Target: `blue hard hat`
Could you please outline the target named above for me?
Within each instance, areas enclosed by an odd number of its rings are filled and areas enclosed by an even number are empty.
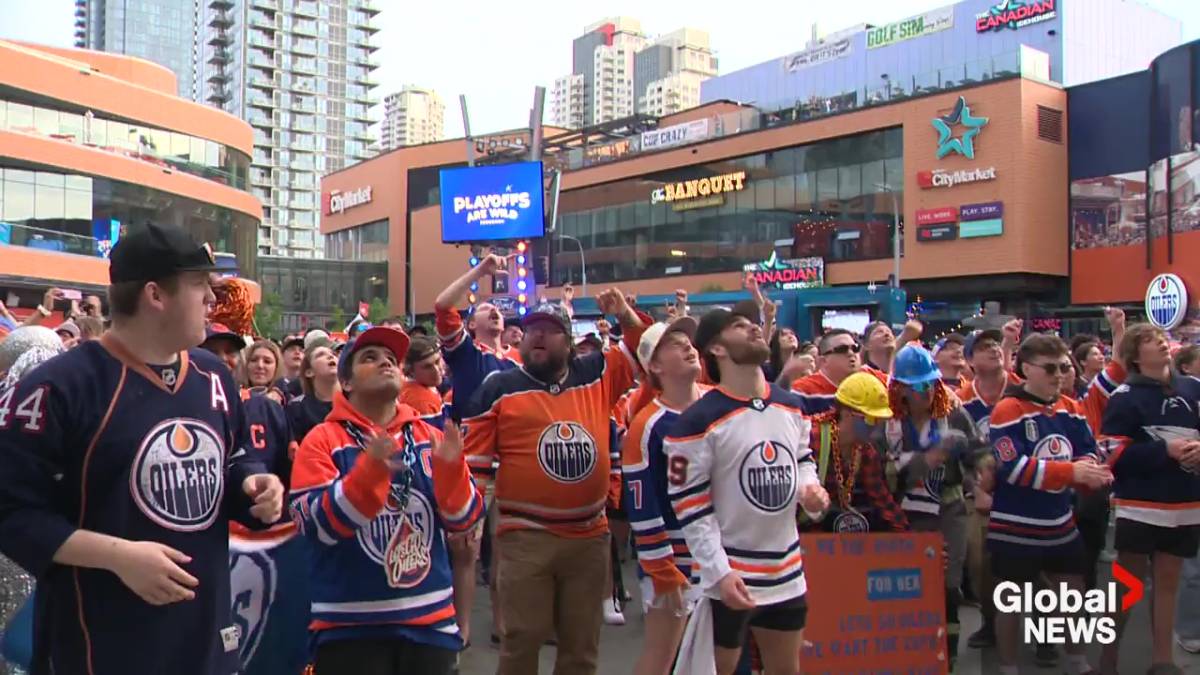
[[[914,345],[910,345],[901,349],[896,355],[892,371],[892,377],[903,384],[911,386],[934,381],[941,378],[941,374],[930,352],[923,347]]]

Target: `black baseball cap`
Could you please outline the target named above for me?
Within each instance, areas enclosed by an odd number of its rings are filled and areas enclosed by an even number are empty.
[[[200,244],[185,230],[175,225],[148,223],[119,239],[110,253],[110,283],[149,281],[164,279],[185,271],[214,271],[218,269],[212,250],[207,244]]]
[[[538,305],[524,317],[521,328],[525,329],[532,324],[538,322],[550,322],[560,327],[567,336],[572,335],[571,320],[566,308],[559,304],[546,302]]]
[[[761,317],[759,308],[756,302],[752,300],[743,300],[734,305],[732,309],[718,308],[708,311],[700,320],[695,332],[694,342],[698,350],[703,354],[707,346],[727,327],[739,317],[743,317],[756,324],[761,324]]]
[[[212,323],[206,329],[206,336],[204,344],[214,341],[221,340],[226,340],[233,344],[237,350],[246,348],[246,342],[244,337],[233,331],[223,324],[217,323]]]
[[[303,350],[305,347],[303,335],[291,335],[284,340],[282,344],[282,350],[286,350],[289,348],[294,346],[299,347]]]
[[[998,345],[1003,345],[1003,334],[1000,330],[994,329],[986,329],[973,332],[966,338],[964,346],[964,356],[969,359],[973,357],[974,350],[979,341],[984,340],[989,340],[994,342]]]

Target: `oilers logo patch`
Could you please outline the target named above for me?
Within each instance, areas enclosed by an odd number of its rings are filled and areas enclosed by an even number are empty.
[[[582,425],[575,422],[560,422],[548,426],[542,433],[539,439],[537,452],[539,464],[544,472],[557,481],[570,484],[582,481],[591,475],[596,467],[598,459],[597,446],[592,436]]]
[[[778,512],[791,506],[796,492],[796,462],[794,454],[786,445],[777,441],[763,441],[751,447],[739,466],[739,482],[744,495],[755,507],[768,512]]]
[[[389,587],[403,589],[416,587],[426,578],[431,568],[434,519],[434,510],[425,495],[416,489],[410,491],[407,506],[402,512],[399,502],[400,492],[399,486],[393,485],[387,502],[382,513],[365,528],[360,529],[357,536],[360,545],[370,558],[383,567]]]
[[[219,434],[205,422],[189,418],[177,418],[162,422],[150,430],[140,445],[130,472],[130,488],[135,503],[145,515],[160,526],[177,531],[189,532],[203,530],[212,525],[220,508],[224,487],[224,445]]]
[[[1001,436],[993,445],[997,457],[1003,462],[1011,462],[1017,458],[1017,453],[1014,442],[1007,436]]]
[[[975,421],[975,425],[981,439],[988,439],[990,432],[990,415],[986,415]]]
[[[1034,450],[1034,458],[1041,460],[1060,461],[1071,461],[1073,453],[1073,447],[1069,439],[1063,435],[1059,434],[1051,434],[1038,442]]]

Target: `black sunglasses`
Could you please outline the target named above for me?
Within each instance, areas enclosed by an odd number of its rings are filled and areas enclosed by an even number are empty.
[[[846,344],[835,347],[823,353],[822,356],[833,354],[847,355],[851,353],[857,354],[861,352],[861,346],[857,343],[850,344]]]
[[[1068,374],[1072,372],[1073,368],[1072,364],[1068,363],[1054,363],[1032,364],[1029,366],[1041,368],[1047,376],[1053,376],[1057,373]]]

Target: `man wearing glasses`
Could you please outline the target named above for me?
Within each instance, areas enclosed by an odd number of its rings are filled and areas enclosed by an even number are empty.
[[[996,462],[993,503],[988,524],[987,542],[994,579],[1034,585],[1044,573],[1053,589],[1063,584],[1081,593],[1084,589],[1084,546],[1073,516],[1071,487],[1084,487],[1093,490],[1113,483],[1110,467],[1097,463],[1097,444],[1077,403],[1060,394],[1062,381],[1072,369],[1066,345],[1057,336],[1036,334],[1024,339],[1018,352],[1025,383],[1011,389],[996,406],[990,418],[990,440]],[[1020,614],[1003,613],[994,618],[1001,675],[1016,675]],[[1081,644],[1068,645],[1068,673],[1091,672]]]
[[[793,391],[800,397],[803,412],[810,416],[830,410],[833,406],[838,386],[850,375],[862,370],[861,347],[852,333],[844,329],[833,329],[823,335],[818,342],[818,351],[820,358],[820,367],[818,371],[793,383]],[[886,384],[886,376],[882,376],[875,371],[868,371],[875,375]]]

